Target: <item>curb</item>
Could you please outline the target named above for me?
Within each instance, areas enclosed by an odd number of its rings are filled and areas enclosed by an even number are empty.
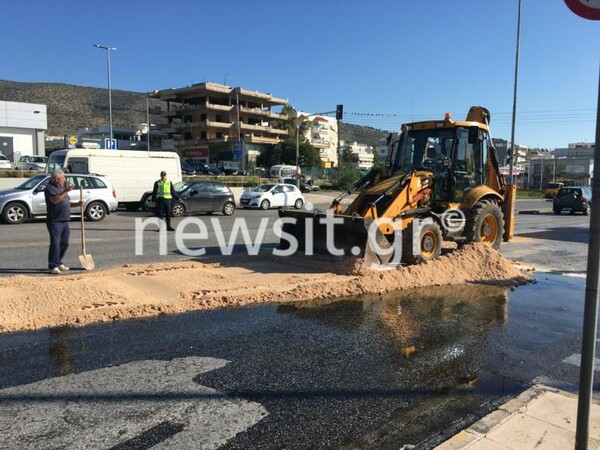
[[[577,399],[578,395],[540,384],[536,384],[516,397],[506,402],[497,409],[465,429],[461,431],[435,448],[437,450],[455,450],[476,447],[478,442],[481,441],[480,445],[485,443],[484,438],[491,432],[509,419],[520,414],[524,414],[535,400],[547,393],[552,393],[561,395],[570,399]]]

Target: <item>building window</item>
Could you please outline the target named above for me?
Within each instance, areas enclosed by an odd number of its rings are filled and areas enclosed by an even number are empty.
[[[183,122],[185,123],[189,123],[193,122],[193,120],[192,115],[185,115],[184,118]]]
[[[202,131],[201,133],[201,137],[200,135],[201,139],[207,140],[205,139],[207,139],[207,135],[206,131]]]
[[[221,132],[217,132],[216,134],[216,138],[218,139],[223,138],[223,133]]]
[[[200,122],[205,122],[207,118],[207,115],[205,114],[201,114],[200,120],[202,121]]]
[[[184,140],[191,140],[192,138],[192,133],[187,132],[185,133],[184,134]]]

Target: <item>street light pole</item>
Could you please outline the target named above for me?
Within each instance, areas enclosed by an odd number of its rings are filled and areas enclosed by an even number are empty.
[[[299,135],[300,123],[297,119],[296,122],[296,176],[297,186],[299,189],[300,185],[300,177],[298,176],[299,164]]]
[[[105,46],[97,44],[92,45],[97,48],[106,50],[107,54],[107,70],[108,86],[109,108],[109,123],[110,145],[112,148],[113,136],[112,113],[112,107],[111,84],[111,80],[110,57],[110,52],[118,49],[117,48]]]

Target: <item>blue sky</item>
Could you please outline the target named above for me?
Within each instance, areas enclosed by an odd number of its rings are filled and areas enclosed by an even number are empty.
[[[96,3],[68,0],[34,0],[4,3],[0,33],[0,79],[27,82],[54,82],[106,88],[106,52],[91,47],[94,42],[119,48],[111,57],[112,88],[142,92],[210,81],[262,91],[288,99],[293,107],[306,111],[329,111],[344,103],[345,122],[396,131],[402,122],[440,117],[447,111],[456,119],[463,119],[470,105],[483,105],[491,111],[492,136],[510,140],[518,0],[434,0],[312,1],[260,0],[106,1]],[[566,147],[569,142],[594,142],[600,58],[600,21],[585,20],[572,13],[562,0],[523,0],[517,116],[515,142],[532,147]]]

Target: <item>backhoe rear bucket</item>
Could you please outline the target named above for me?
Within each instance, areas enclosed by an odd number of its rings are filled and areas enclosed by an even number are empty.
[[[334,214],[315,211],[300,211],[282,209],[279,214],[281,218],[293,219],[291,223],[284,223],[282,231],[294,237],[298,243],[298,251],[308,254],[330,255],[338,257],[347,256],[363,258],[362,269],[384,266],[394,266],[398,264],[394,259],[395,253],[391,243],[377,227],[373,226],[373,236],[369,240],[369,231],[373,219],[357,216],[353,216]],[[284,250],[290,249],[290,241],[284,233],[281,239],[279,249]],[[326,221],[331,221],[329,228]]]

